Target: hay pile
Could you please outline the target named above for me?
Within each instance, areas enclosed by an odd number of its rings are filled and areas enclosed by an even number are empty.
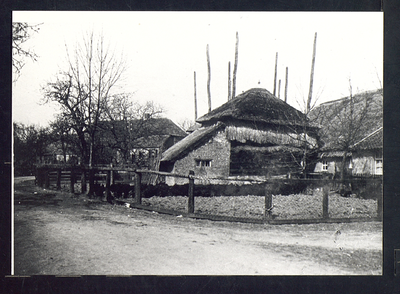
[[[258,218],[262,218],[264,213],[264,204],[265,198],[261,196],[252,196],[228,196],[206,197],[195,197],[195,213],[239,217]],[[293,194],[288,196],[274,195],[272,201],[273,206],[272,210],[272,214],[275,219],[313,219],[322,218],[322,195]],[[365,218],[377,216],[377,200],[367,200],[355,198],[348,198],[342,197],[336,194],[329,195],[329,215],[333,218],[345,218],[356,217]],[[155,197],[157,196],[146,199],[142,199],[142,203],[156,208],[160,208],[184,212],[187,212],[188,201],[188,197],[183,196]]]

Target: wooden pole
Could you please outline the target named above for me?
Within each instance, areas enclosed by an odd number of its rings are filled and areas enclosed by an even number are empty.
[[[61,170],[59,167],[57,170],[57,181],[56,188],[57,190],[61,190]]]
[[[95,173],[93,169],[89,167],[89,190],[88,194],[89,196],[93,196],[94,194],[94,177]]]
[[[280,95],[281,83],[281,79],[279,79],[278,88],[278,97],[280,100]]]
[[[211,90],[210,90],[211,74],[210,59],[209,52],[209,45],[207,44],[206,52],[207,56],[207,60],[208,76],[207,84],[208,102],[208,112],[211,112]]]
[[[194,105],[195,117],[195,121],[196,121],[198,116],[197,109],[197,98],[196,83],[196,71],[194,71]]]
[[[188,199],[188,213],[194,213],[194,179],[190,177],[189,178],[189,182]],[[194,171],[190,170],[189,173],[189,175],[194,175]]]
[[[112,171],[111,170],[107,170],[106,173],[106,183],[105,192],[106,200],[109,201],[111,197],[110,185],[111,181],[111,175]]]
[[[265,219],[271,219],[272,211],[272,195],[270,186],[271,184],[267,182],[265,186],[265,204],[264,215]]]
[[[47,188],[47,190],[50,186],[50,171],[49,169],[45,169],[45,188]]]
[[[287,103],[287,99],[288,87],[288,67],[286,67],[286,71],[285,82],[285,95],[284,99],[285,103]]]
[[[235,98],[236,94],[236,77],[237,73],[238,59],[238,49],[239,39],[238,32],[236,32],[236,37],[235,54],[235,60],[233,72],[232,90],[232,92],[231,99]]]
[[[329,192],[330,188],[328,183],[326,182],[325,181],[323,188],[323,219],[325,219],[329,218]]]
[[[40,168],[38,174],[38,179],[39,185],[42,189],[44,187],[45,181],[45,170],[42,166],[42,168]]]
[[[141,204],[141,173],[135,173],[135,198],[136,204]]]
[[[377,215],[379,219],[382,219],[383,213],[383,196],[382,194],[378,196],[377,201]]]
[[[72,193],[76,192],[74,190],[75,178],[74,169],[71,169],[70,178],[70,192]]]
[[[231,89],[232,85],[231,78],[230,72],[231,74],[231,64],[229,60],[228,65],[228,101],[232,99],[231,94],[232,94],[231,91],[232,87]]]
[[[310,82],[309,93],[307,101],[307,105],[306,114],[310,113],[311,107],[312,94],[313,88],[314,70],[315,64],[316,46],[317,32],[315,32],[314,42],[313,49],[312,61],[310,78]]]
[[[114,172],[115,171],[111,170],[110,177],[110,184],[114,184],[115,182],[114,176]],[[112,167],[110,168],[113,168],[113,164],[109,165]]]
[[[276,52],[275,66],[274,81],[273,94],[275,97],[276,93],[276,89],[277,75],[277,68],[278,56],[278,52]]]
[[[87,189],[86,184],[86,171],[84,167],[82,167],[81,180],[81,192],[82,194],[86,193]]]

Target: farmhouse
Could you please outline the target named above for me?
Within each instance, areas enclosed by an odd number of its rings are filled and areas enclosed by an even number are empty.
[[[187,174],[192,169],[196,175],[206,179],[227,178],[234,179],[252,176],[263,177],[284,175],[301,171],[304,160],[305,149],[314,150],[317,146],[317,128],[309,123],[305,115],[273,95],[265,89],[255,88],[245,92],[196,120],[202,125],[163,153],[159,170],[181,174]],[[167,184],[180,183],[180,179],[167,179]],[[307,152],[308,156],[313,152]]]
[[[186,136],[186,132],[177,125],[171,120],[167,118],[151,118],[143,134],[132,142],[132,148],[130,152],[132,162],[136,164],[138,167],[153,170],[158,170],[161,157],[163,152],[175,144]]]
[[[344,167],[345,174],[356,176],[365,176],[382,175],[382,169],[383,134],[382,123],[383,117],[382,104],[383,98],[381,89],[376,91],[363,92],[352,97],[348,97],[324,103],[311,112],[310,117],[311,121],[318,123],[321,127],[320,131],[320,135],[323,145],[320,150],[314,172],[319,173],[325,173],[337,177]]]

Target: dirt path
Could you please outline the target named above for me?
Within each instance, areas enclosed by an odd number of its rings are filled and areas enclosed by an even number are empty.
[[[207,221],[165,215],[112,205],[82,196],[39,189],[26,180],[16,180],[15,189],[15,275],[49,274],[54,275],[324,275],[381,274],[382,252],[382,224],[373,222],[369,223],[303,225],[282,225],[278,226]]]

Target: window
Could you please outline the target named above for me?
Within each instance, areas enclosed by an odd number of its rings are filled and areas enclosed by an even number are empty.
[[[322,169],[323,171],[327,171],[328,169],[328,161],[324,160],[323,162],[322,160]]]
[[[195,160],[196,164],[196,167],[211,167],[211,160],[207,160],[197,159]]]
[[[381,158],[376,158],[375,161],[375,174],[378,175],[382,175],[383,173],[383,159]]]

